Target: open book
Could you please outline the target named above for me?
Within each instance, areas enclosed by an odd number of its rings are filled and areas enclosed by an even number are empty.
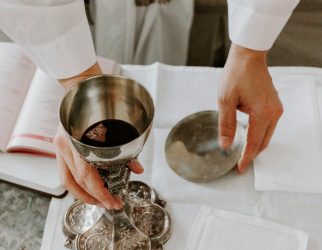
[[[64,94],[64,90],[55,79],[49,77],[32,63],[30,59],[26,57],[22,49],[16,45],[11,43],[0,43],[0,119],[1,123],[0,128],[0,148],[1,152],[27,152],[30,154],[12,154],[0,153],[0,173],[0,178],[11,182],[15,177],[9,178],[1,174],[2,171],[7,171],[24,162],[27,168],[33,165],[53,165],[51,161],[35,155],[55,157],[53,141],[59,121],[58,114],[59,103]],[[98,58],[99,63],[104,73],[120,74],[120,66],[114,62],[110,60],[102,58]],[[32,174],[37,176],[37,173]]]

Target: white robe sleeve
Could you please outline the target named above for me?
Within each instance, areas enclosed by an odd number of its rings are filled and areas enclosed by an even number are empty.
[[[76,75],[84,71],[90,67],[96,62],[96,58],[92,38],[86,16],[83,0],[0,0],[0,27],[13,41],[21,46],[29,57],[33,60],[35,64],[48,74],[58,79],[68,78]]]
[[[229,33],[230,39],[234,43],[247,48],[262,51],[269,50],[288,20],[292,12],[300,0],[228,0]]]

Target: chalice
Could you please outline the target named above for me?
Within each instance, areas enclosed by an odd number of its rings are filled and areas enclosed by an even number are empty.
[[[145,183],[137,181],[129,181],[130,170],[127,166],[130,161],[136,159],[141,151],[148,137],[151,130],[154,113],[153,101],[147,90],[137,82],[127,77],[116,75],[98,75],[86,79],[73,86],[66,94],[61,103],[59,113],[61,123],[71,143],[79,153],[83,159],[93,167],[97,169],[106,186],[112,194],[118,194],[122,199],[125,205],[121,210],[110,210],[76,200],[74,204],[68,208],[63,219],[63,229],[66,239],[65,246],[77,250],[114,250],[118,249],[127,250],[161,249],[171,235],[171,219],[165,208],[166,203],[159,199],[155,190]]]

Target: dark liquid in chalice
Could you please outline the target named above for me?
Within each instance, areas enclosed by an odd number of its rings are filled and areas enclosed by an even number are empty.
[[[135,139],[140,135],[136,128],[129,123],[121,120],[115,119],[107,119],[98,122],[90,126],[84,133],[81,138],[81,142],[87,145],[98,147],[110,147],[119,146],[127,143]]]

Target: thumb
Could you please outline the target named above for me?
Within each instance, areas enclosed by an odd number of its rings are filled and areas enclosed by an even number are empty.
[[[132,161],[128,163],[128,166],[134,173],[139,174],[143,173],[144,170],[142,166],[139,161],[135,158],[136,159],[130,160]]]
[[[219,119],[218,123],[219,135],[219,141],[221,148],[226,149],[230,147],[233,142],[235,134],[236,128],[236,106],[231,103],[224,103],[220,105],[219,106]]]

